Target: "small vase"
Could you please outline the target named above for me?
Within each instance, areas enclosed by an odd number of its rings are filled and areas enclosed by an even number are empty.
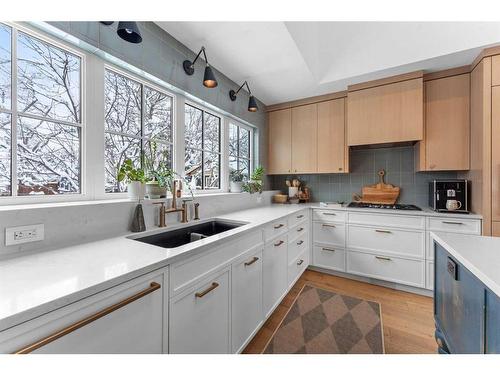
[[[160,187],[158,183],[159,182],[153,181],[155,182],[148,182],[146,185],[146,194],[149,199],[158,199],[164,197],[166,197],[166,188],[164,187]]]
[[[130,199],[136,200],[140,200],[144,199],[144,184],[138,181],[132,181],[134,182],[130,182],[127,186],[127,194]]]
[[[233,193],[241,193],[242,191],[242,187],[243,183],[242,182],[238,182],[230,181],[230,191]]]

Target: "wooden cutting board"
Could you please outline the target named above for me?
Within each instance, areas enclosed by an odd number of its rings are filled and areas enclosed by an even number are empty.
[[[388,204],[392,204],[396,203],[400,192],[400,188],[390,184],[386,184],[384,180],[385,172],[384,170],[380,170],[378,173],[380,179],[378,183],[373,185],[368,185],[362,188],[362,196],[356,195],[354,196],[354,200],[360,202],[367,203]]]

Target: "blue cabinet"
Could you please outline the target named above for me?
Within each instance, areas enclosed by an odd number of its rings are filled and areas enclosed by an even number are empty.
[[[485,339],[485,353],[500,354],[500,298],[495,294],[488,290],[486,292],[485,320],[485,326],[486,335]]]
[[[435,289],[434,293],[435,315],[437,330],[436,337],[440,336],[444,338],[445,343],[439,347],[446,349],[451,353],[484,353],[484,321],[485,289],[483,284],[469,271],[438,244],[435,244]]]

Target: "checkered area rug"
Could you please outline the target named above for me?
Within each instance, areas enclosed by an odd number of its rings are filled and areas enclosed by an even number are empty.
[[[380,305],[377,303],[339,294],[305,284],[296,300],[264,350],[264,354],[384,354],[384,349]]]

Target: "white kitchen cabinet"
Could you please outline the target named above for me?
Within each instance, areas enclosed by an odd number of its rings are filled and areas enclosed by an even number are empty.
[[[0,353],[15,352],[49,354],[101,354],[168,353],[168,315],[165,306],[168,299],[167,268],[137,278],[51,312],[2,332],[0,342]]]
[[[345,225],[341,223],[321,222],[313,222],[313,232],[314,242],[317,243],[327,244],[331,246],[342,247],[342,249],[345,245]]]
[[[309,251],[305,250],[294,259],[289,262],[288,267],[288,283],[291,288],[306,269],[309,264]]]
[[[230,269],[226,268],[206,278],[170,300],[170,352],[175,354],[186,353],[194,354],[199,353],[229,353],[231,349],[230,344]]]
[[[331,246],[317,245],[313,245],[313,265],[327,269],[341,271],[345,272],[345,250],[342,248],[338,248]]]
[[[237,353],[244,349],[249,340],[257,331],[263,321],[263,283],[262,279],[263,265],[263,251],[260,247],[257,251],[251,251],[232,265],[232,352]]]
[[[264,288],[263,295],[265,319],[267,318],[284,296],[287,290],[287,234],[274,239],[264,247],[263,262],[263,284]]]
[[[432,290],[434,289],[434,262],[430,261],[426,261],[426,288]]]

